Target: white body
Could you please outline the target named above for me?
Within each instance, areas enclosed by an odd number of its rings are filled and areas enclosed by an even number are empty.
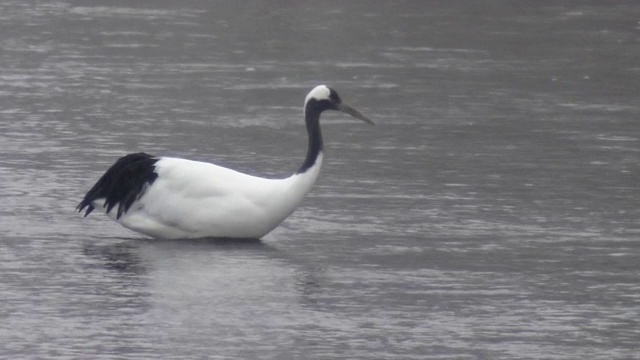
[[[319,173],[322,160],[321,153],[313,166],[303,173],[283,179],[269,179],[252,176],[212,164],[176,158],[162,158],[155,163],[155,170],[158,176],[151,186],[147,186],[142,196],[132,204],[128,211],[117,220],[115,208],[108,215],[111,219],[130,229],[157,238],[168,239],[214,237],[245,238],[259,239],[271,231],[293,212],[313,185]],[[98,209],[103,209],[104,199],[98,199],[91,204]]]

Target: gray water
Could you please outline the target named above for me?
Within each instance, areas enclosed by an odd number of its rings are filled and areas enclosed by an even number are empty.
[[[640,359],[640,193],[638,189],[640,169],[640,5],[636,2],[369,1],[289,2],[181,1],[25,1],[0,2],[0,319],[0,358],[330,359]],[[194,241],[154,241],[133,233],[97,214],[84,218],[73,209],[99,176],[121,155],[138,151],[210,161],[257,175],[280,177],[294,172],[305,157],[306,141],[301,108],[305,94],[320,82],[333,86],[345,99],[380,124],[373,128],[334,113],[322,118],[327,152],[319,181],[297,211],[262,242]]]

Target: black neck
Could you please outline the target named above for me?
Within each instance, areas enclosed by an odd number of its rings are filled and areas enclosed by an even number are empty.
[[[305,173],[310,168],[315,165],[318,155],[323,151],[323,141],[319,123],[320,115],[321,111],[315,106],[307,106],[305,109],[305,119],[308,136],[308,148],[305,160],[297,172],[298,174]]]

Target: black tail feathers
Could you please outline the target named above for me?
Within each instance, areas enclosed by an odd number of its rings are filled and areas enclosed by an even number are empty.
[[[127,155],[117,160],[87,193],[76,209],[78,212],[82,212],[86,207],[85,217],[89,215],[94,209],[92,202],[98,199],[104,199],[104,205],[108,214],[117,204],[117,219],[127,212],[134,201],[140,198],[143,194],[146,184],[152,184],[158,176],[155,170],[155,164],[159,159],[145,153],[141,152]]]

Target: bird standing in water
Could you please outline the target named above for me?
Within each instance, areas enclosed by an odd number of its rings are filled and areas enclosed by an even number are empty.
[[[319,84],[305,98],[304,115],[308,136],[308,148],[305,160],[295,174],[285,179],[271,179],[253,176],[209,163],[169,157],[156,157],[143,153],[129,154],[116,161],[88,192],[76,209],[80,212],[86,209],[85,216],[97,209],[126,228],[158,239],[203,238],[230,238],[259,239],[274,229],[291,214],[310,190],[319,174],[323,155],[323,142],[319,122],[321,113],[327,110],[338,110],[373,125],[373,121],[342,101],[334,89]]]

